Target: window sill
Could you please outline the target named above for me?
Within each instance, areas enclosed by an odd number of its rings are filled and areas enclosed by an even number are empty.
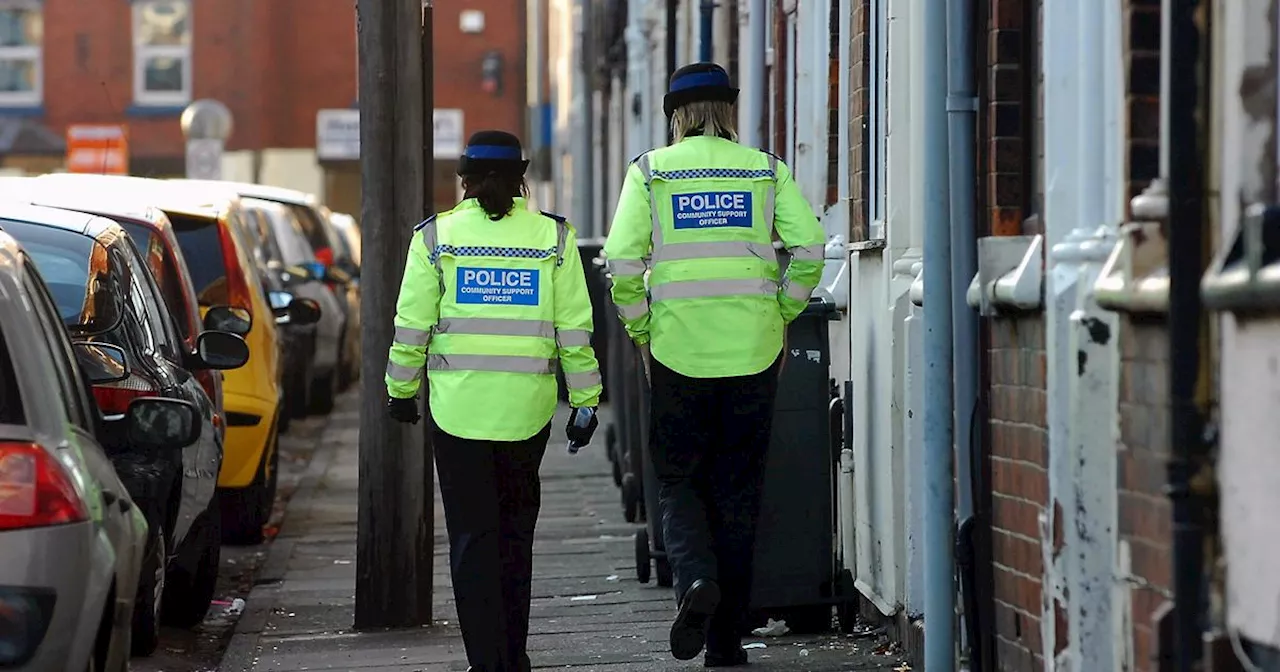
[[[0,101],[0,117],[40,117],[44,116],[45,112],[43,105],[37,104],[7,104]]]
[[[978,271],[966,291],[966,303],[985,317],[996,317],[1004,313],[1034,311],[1043,305],[1044,271],[1044,236],[989,236],[978,240]]]
[[[1100,273],[1093,287],[1094,297],[1099,306],[1109,311],[1139,315],[1144,314],[1157,315],[1167,313],[1168,308],[1169,286],[1167,242],[1159,222],[1132,222],[1121,227],[1119,241]]]
[[[178,117],[183,113],[187,105],[160,104],[152,105],[135,103],[127,108],[125,112],[127,116],[134,117]]]

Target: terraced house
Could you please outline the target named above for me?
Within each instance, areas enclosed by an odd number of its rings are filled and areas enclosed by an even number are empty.
[[[739,87],[740,138],[785,160],[829,234],[826,275],[815,297],[832,310],[824,358],[835,423],[795,450],[819,450],[830,490],[793,490],[777,498],[816,497],[829,504],[831,543],[814,546],[835,569],[813,590],[849,621],[851,595],[863,617],[889,624],[925,669],[1057,669],[1094,670],[1235,669],[1237,657],[1272,670],[1280,647],[1274,607],[1280,586],[1264,565],[1280,529],[1274,511],[1276,404],[1275,261],[1277,14],[1273,0],[751,0],[711,6],[689,0],[529,0],[533,44],[545,45],[547,67],[531,72],[531,101],[546,117],[540,199],[603,236],[629,159],[668,140],[660,103],[669,73],[680,64],[711,59],[726,65]],[[626,471],[629,438],[622,426],[618,457]]]

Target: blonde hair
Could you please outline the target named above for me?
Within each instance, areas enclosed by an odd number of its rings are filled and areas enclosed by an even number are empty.
[[[718,101],[698,101],[676,108],[671,119],[671,129],[676,143],[691,135],[704,135],[716,137],[723,137],[736,141],[738,137],[734,125],[734,110],[732,104]]]

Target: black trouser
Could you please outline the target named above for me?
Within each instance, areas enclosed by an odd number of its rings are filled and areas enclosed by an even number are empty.
[[[541,504],[539,470],[550,436],[550,424],[535,436],[517,443],[463,439],[433,428],[433,443],[450,544],[451,574],[459,621],[469,664],[479,671],[494,672],[526,671],[531,668],[526,649],[529,627],[534,532]]]
[[[707,649],[721,651],[738,646],[741,620],[750,605],[755,537],[778,378],[777,363],[758,375],[731,378],[699,379],[682,376],[654,360],[651,364],[651,450],[653,467],[660,484],[661,521],[667,556],[673,568],[677,596],[682,596],[697,579],[714,579],[721,588],[722,600],[708,631]]]

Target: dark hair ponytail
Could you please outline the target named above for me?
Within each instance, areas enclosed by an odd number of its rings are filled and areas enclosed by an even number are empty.
[[[465,198],[475,198],[491,220],[498,221],[508,215],[514,208],[514,198],[527,195],[527,186],[521,174],[490,172],[483,175],[465,176],[463,182]]]

